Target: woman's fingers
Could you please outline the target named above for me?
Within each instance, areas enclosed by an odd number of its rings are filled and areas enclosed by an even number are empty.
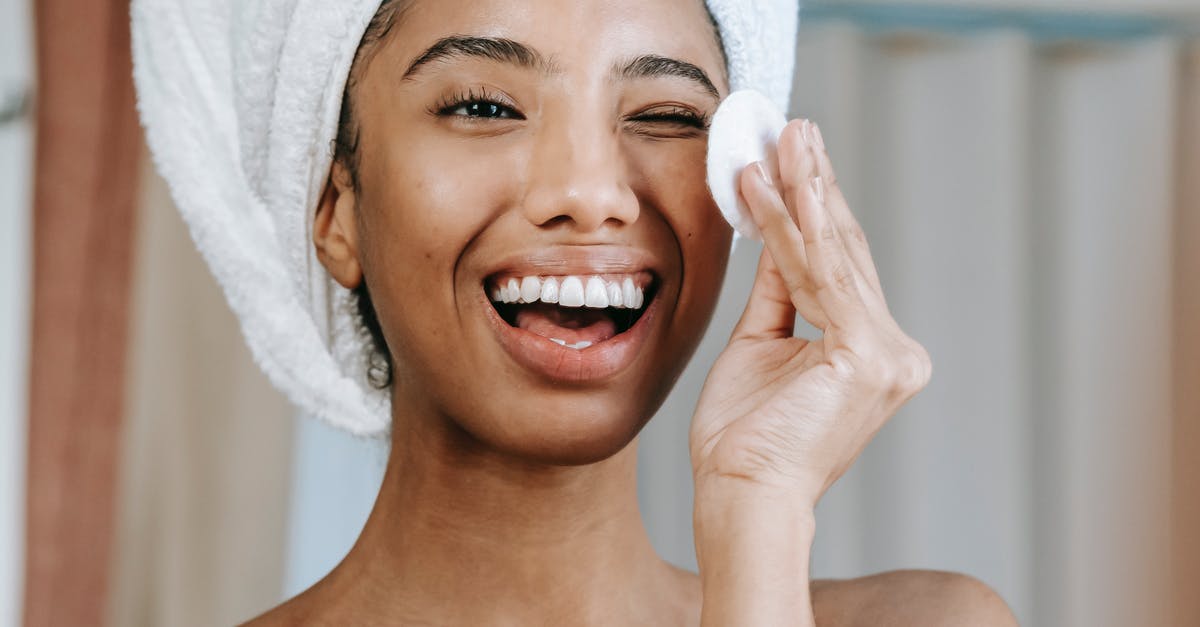
[[[743,170],[740,182],[741,192],[763,237],[765,245],[763,256],[770,259],[761,259],[750,299],[735,336],[778,336],[785,331],[790,337],[797,312],[816,327],[823,328],[828,325],[828,317],[816,300],[801,235],[792,217],[775,187],[770,175],[761,164],[753,164]]]
[[[785,282],[769,252],[764,250],[760,257],[755,279],[747,305],[732,334],[732,339],[776,339],[794,336],[794,323],[797,309],[791,301]]]
[[[836,325],[846,328],[865,322],[866,304],[863,291],[870,289],[844,244],[838,224],[828,210],[826,188],[818,168],[811,123],[804,120],[789,123],[781,135],[779,146],[779,161],[784,193],[799,229],[805,253],[813,292],[828,317]]]
[[[838,179],[828,156],[824,140],[819,127],[816,123],[812,123],[811,128],[813,143],[813,153],[816,159],[816,168],[824,184],[826,201],[829,212],[839,227],[843,242],[849,254],[868,283],[882,298],[883,294],[875,264],[871,255],[865,235],[859,223],[852,213],[838,183]]]
[[[760,229],[772,263],[761,262],[752,297],[736,335],[791,335],[793,322],[787,303],[815,326],[828,332],[833,327],[852,331],[868,329],[873,313],[887,313],[875,266],[861,230],[836,183],[836,178],[817,125],[805,120],[795,120],[784,129],[779,142],[779,175],[766,172],[762,163],[753,165],[742,172],[741,190]]]

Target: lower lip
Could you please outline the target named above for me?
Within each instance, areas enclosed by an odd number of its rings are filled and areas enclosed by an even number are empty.
[[[484,295],[482,299],[490,323],[496,332],[500,343],[512,358],[524,368],[552,381],[566,383],[598,382],[613,376],[625,369],[634,361],[648,337],[650,328],[657,314],[659,297],[652,298],[650,304],[630,329],[607,340],[579,350],[562,346],[544,337],[507,324]]]

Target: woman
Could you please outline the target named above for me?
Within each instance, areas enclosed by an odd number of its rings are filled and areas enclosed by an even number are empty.
[[[865,241],[839,190],[817,126],[793,121],[781,136],[777,172],[757,164],[743,172],[740,188],[767,243],[745,313],[705,384],[691,427],[698,575],[671,567],[654,554],[636,505],[635,435],[660,405],[701,338],[716,303],[732,237],[706,190],[704,166],[707,123],[729,88],[723,42],[705,5],[697,0],[406,0],[383,2],[356,53],[341,105],[334,160],[315,209],[310,240],[321,266],[355,301],[375,350],[374,383],[391,398],[391,453],[377,503],[355,547],[328,577],[251,624],[584,625],[1010,625],[1014,621],[1001,600],[974,579],[945,573],[897,572],[851,581],[809,582],[807,574],[816,503],[896,409],[925,385],[931,372],[927,355],[891,318]],[[825,332],[815,342],[792,337],[796,312]]]

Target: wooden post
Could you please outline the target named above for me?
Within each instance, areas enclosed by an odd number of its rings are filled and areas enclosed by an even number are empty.
[[[1174,625],[1200,625],[1200,597],[1195,593],[1200,581],[1200,326],[1200,252],[1200,44],[1192,44],[1185,54],[1179,139],[1179,195],[1175,249],[1175,295],[1174,413],[1172,511],[1173,543]]]
[[[33,227],[33,304],[30,354],[28,472],[24,622],[27,626],[103,624],[114,520],[114,494],[123,403],[134,211],[141,138],[134,105],[127,0],[38,0],[35,4],[38,95]]]

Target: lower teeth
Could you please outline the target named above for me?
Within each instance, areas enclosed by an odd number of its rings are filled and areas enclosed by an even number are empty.
[[[547,338],[551,341],[562,346],[576,350],[581,350],[589,347],[594,343],[587,341],[581,341],[573,344],[569,344],[564,340],[553,338]]]

